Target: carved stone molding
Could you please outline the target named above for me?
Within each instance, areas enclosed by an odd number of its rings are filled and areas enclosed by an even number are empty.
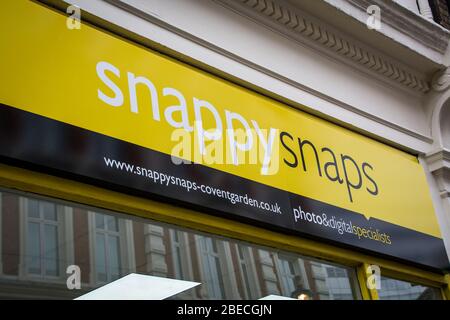
[[[445,90],[450,87],[450,67],[446,69],[442,70],[435,74],[432,80],[432,88],[436,91],[440,92]]]
[[[439,170],[434,172],[433,174],[436,180],[441,198],[445,199],[450,198],[450,170],[441,169]]]
[[[442,54],[445,54],[450,36],[449,32],[440,26],[432,22],[424,16],[420,16],[402,6],[397,5],[390,0],[347,0],[362,11],[365,11],[369,5],[375,5],[379,6],[382,13],[382,22],[387,24],[426,46],[433,49]]]
[[[259,22],[264,23],[267,18],[278,25],[289,30],[289,35],[293,36],[297,40],[302,38],[313,42],[319,45],[323,50],[340,56],[356,64],[369,72],[374,72],[413,90],[423,93],[429,91],[430,87],[429,83],[425,77],[408,69],[408,68],[384,55],[371,49],[355,40],[345,36],[326,24],[314,18],[283,1],[277,0],[215,0],[241,13],[250,12],[258,14],[252,16],[253,19],[260,17]]]
[[[435,178],[438,185],[439,191],[442,198],[446,198],[450,197],[450,150],[442,149],[429,154],[425,157],[429,169]]]

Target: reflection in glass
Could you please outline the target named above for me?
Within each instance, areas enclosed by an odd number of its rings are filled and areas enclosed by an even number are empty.
[[[104,216],[106,219],[107,230],[112,231],[118,231],[118,227],[117,218],[113,216],[105,215]]]
[[[96,259],[95,262],[97,273],[97,279],[101,282],[110,282],[120,278],[120,235],[118,231],[118,217],[107,215],[99,213],[95,213],[95,223],[96,227],[95,232],[96,240],[95,255]]]
[[[415,284],[408,282],[385,277],[381,276],[381,283],[380,288],[378,291],[378,295],[380,300],[438,300],[442,299],[439,290],[440,289]]]
[[[223,280],[223,273],[221,269],[221,265],[220,256],[217,247],[217,240],[209,237],[197,236],[197,242],[199,245],[204,275],[206,282],[208,297],[214,299],[225,299],[225,290]]]
[[[14,297],[31,298],[49,297],[58,298],[74,298],[130,273],[136,273],[199,282],[200,286],[179,294],[172,299],[257,299],[272,294],[296,298],[304,292],[314,299],[360,299],[354,270],[277,250],[167,225],[136,217],[83,206],[63,204],[56,201],[6,192],[1,192],[0,196],[8,201],[1,201],[1,228],[11,230],[16,234],[18,243],[11,242],[6,244],[3,239],[0,275],[0,298],[11,298],[11,278],[18,294]],[[66,285],[67,275],[61,271],[74,264],[81,268],[81,290],[68,290]],[[18,214],[3,214],[12,210]]]
[[[41,210],[43,213],[43,218],[46,220],[52,221],[56,221],[57,220],[56,215],[56,206],[52,203],[45,201],[40,201]]]
[[[104,224],[105,216],[102,214],[97,213],[96,215],[95,213],[95,222],[96,228],[100,229],[104,229]]]
[[[182,232],[175,230],[170,230],[171,241],[174,272],[174,274],[175,278],[180,279],[185,279],[185,275],[183,271],[183,268],[184,270],[182,259],[183,261],[182,250],[182,235],[179,234]]]
[[[56,205],[50,202],[31,199],[23,199],[26,203],[27,212],[25,216],[26,224],[26,251],[26,259],[27,273],[44,277],[48,276],[53,277],[58,276],[59,272],[58,231],[58,219],[56,211]]]
[[[32,218],[36,218],[39,219],[40,217],[39,206],[39,202],[36,200],[29,199],[28,202],[28,217]]]
[[[57,226],[53,225],[48,225],[48,224],[44,226],[44,230],[45,238],[44,242],[45,246],[44,253],[45,262],[44,260],[45,270],[45,274],[49,276],[58,276],[58,251],[57,249],[58,245],[58,241]]]
[[[39,223],[28,222],[27,254],[28,262],[27,260],[28,272],[32,274],[41,274],[41,270],[40,257],[41,254],[40,249],[40,242]]]
[[[239,259],[240,272],[241,272],[244,284],[244,296],[246,299],[250,299],[254,298],[255,295],[252,294],[251,276],[250,269],[247,265],[251,264],[251,260],[248,256],[249,247],[242,245],[238,245],[236,244],[235,246],[237,250]]]
[[[106,247],[104,235],[98,234],[96,236],[96,248],[95,246],[96,254],[95,264],[96,268],[97,276],[98,281],[105,282],[107,281],[106,259]]]
[[[282,287],[283,295],[290,297],[291,295],[295,290],[295,285],[294,281],[295,275],[294,269],[293,262],[285,258],[280,258],[278,259],[279,263],[279,273]]]
[[[120,261],[119,254],[120,256],[119,247],[119,239],[117,235],[109,235],[108,238],[109,252],[109,256],[110,260],[109,263],[110,279],[111,281],[116,280],[120,277]]]

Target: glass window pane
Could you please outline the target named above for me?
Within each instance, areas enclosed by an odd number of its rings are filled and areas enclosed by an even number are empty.
[[[120,256],[119,237],[117,236],[110,236],[112,235],[108,236],[109,252],[109,269],[111,277],[111,280],[115,280],[119,278],[120,276]]]
[[[211,243],[212,251],[214,253],[218,253],[217,241],[219,240],[208,238],[210,239],[209,243]]]
[[[113,231],[118,232],[118,221],[117,217],[109,215],[105,215],[106,218],[107,228],[109,231]]]
[[[236,246],[238,250],[239,258],[242,260],[244,260],[244,256],[243,247],[244,246],[238,245]]]
[[[27,204],[28,202],[28,217],[32,218],[36,218],[38,219],[40,218],[39,207],[39,202],[36,200],[32,199],[28,199]]]
[[[180,231],[174,230],[169,230],[169,232],[171,239],[171,249],[173,252],[168,254],[172,255],[173,261],[172,259],[173,265],[173,275],[178,279],[182,279],[186,276],[184,276],[183,265],[182,258],[183,260],[182,248],[180,239],[182,239],[182,236]]]
[[[215,263],[215,268],[216,270],[215,275],[218,281],[218,282],[216,285],[219,290],[217,297],[223,299],[226,297],[225,291],[224,280],[223,274],[221,266],[221,262],[219,258],[220,257],[215,257],[214,261]]]
[[[28,273],[37,274],[41,274],[41,259],[40,236],[40,225],[37,223],[33,223],[28,223],[27,244],[27,265]]]
[[[282,287],[283,295],[290,297],[291,297],[293,293],[295,290],[294,278],[295,276],[293,270],[292,262],[289,261],[284,259],[280,259],[280,267],[279,269],[280,273],[279,275],[281,279],[281,283]]]
[[[95,213],[95,224],[96,228],[100,229],[104,229],[105,227],[104,222],[105,218],[103,214],[97,213]]]
[[[44,217],[45,220],[53,221],[57,221],[56,208],[55,204],[45,201],[40,201],[41,210],[42,210]]]
[[[44,253],[45,261],[44,259],[45,270],[45,274],[51,276],[56,276],[59,274],[58,259],[58,239],[57,226],[53,225],[45,225],[44,232],[45,232]]]
[[[245,263],[241,263],[242,273],[243,278],[245,286],[245,291],[247,295],[247,297],[251,299],[251,286],[249,278],[250,276],[248,273],[247,268]]]
[[[175,274],[177,278],[182,279],[184,278],[183,268],[182,263],[182,259],[181,248],[178,246],[177,246],[173,249],[175,250],[174,255],[173,257],[174,261]]]
[[[326,289],[330,298],[336,300],[345,300],[352,299],[352,291],[351,284],[349,280],[351,277],[345,268],[334,266],[323,265],[324,267],[324,272],[327,276],[325,283]],[[334,276],[329,276],[329,273],[325,272],[325,270],[334,270],[330,273]]]
[[[198,241],[202,253],[200,258],[202,262],[203,272],[204,277],[202,282],[205,283],[207,296],[204,298],[211,299],[225,299],[225,294],[223,278],[223,271],[221,268],[216,239],[209,237],[203,236],[199,236]]]
[[[98,281],[105,282],[107,281],[106,257],[106,251],[105,236],[102,234],[97,234],[96,237],[95,258],[95,262],[97,278]]]
[[[191,299],[258,299],[269,294],[282,295],[296,298],[303,293],[314,299],[356,299],[361,297],[355,282],[356,274],[354,269],[322,262],[292,253],[191,230],[176,227],[123,214],[119,217],[114,213],[97,213],[97,208],[63,204],[75,210],[67,210],[67,223],[57,223],[57,210],[61,204],[56,200],[39,201],[30,199],[27,207],[25,219],[17,219],[23,226],[17,225],[17,235],[24,229],[25,253],[20,251],[21,243],[12,244],[12,248],[19,248],[16,252],[8,248],[8,241],[2,240],[2,248],[9,249],[8,254],[3,253],[3,266],[16,264],[16,268],[3,269],[4,274],[0,274],[0,298],[9,296],[2,277],[8,278],[8,286],[17,281],[17,287],[24,297],[40,298],[44,291],[46,297],[60,298],[65,297],[73,299],[82,293],[77,290],[67,290],[64,256],[73,255],[73,263],[81,268],[82,287],[87,290],[98,287],[126,275],[130,270],[125,266],[133,266],[133,272],[150,275],[199,282],[200,286],[170,298]],[[386,287],[405,290],[405,284],[387,282]],[[23,261],[26,272],[23,277],[19,277],[19,261]],[[19,200],[23,197],[11,194],[10,201]],[[119,233],[119,225],[122,221],[128,225]],[[121,256],[121,252],[133,253]],[[17,218],[22,213],[17,211]]]
[[[380,289],[378,289],[379,300],[441,300],[442,297],[438,288],[429,287],[415,284],[408,282],[389,278],[385,277],[381,277],[381,282]]]

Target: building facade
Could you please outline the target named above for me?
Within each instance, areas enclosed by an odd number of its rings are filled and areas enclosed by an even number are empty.
[[[7,36],[0,46],[2,75],[0,130],[0,298],[73,299],[133,272],[202,283],[172,299],[258,299],[271,295],[298,298],[302,292],[313,299],[450,299],[450,94],[449,1],[283,0],[57,0],[19,1],[2,4],[1,22]],[[196,161],[196,140],[205,147],[237,122],[244,130],[244,140],[223,134],[224,140],[232,142],[231,163],[217,165]],[[272,128],[280,129],[279,173],[270,174],[265,157],[258,168],[238,164],[257,140],[267,152]],[[173,164],[173,127],[193,134],[193,163]],[[68,283],[71,265],[80,269],[79,287],[71,288]],[[324,153],[335,160],[324,165]]]

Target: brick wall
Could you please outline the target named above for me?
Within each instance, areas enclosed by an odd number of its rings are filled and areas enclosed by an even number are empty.
[[[434,20],[445,28],[450,29],[450,15],[449,11],[450,5],[450,0],[429,0],[430,6],[432,10],[433,14]]]

